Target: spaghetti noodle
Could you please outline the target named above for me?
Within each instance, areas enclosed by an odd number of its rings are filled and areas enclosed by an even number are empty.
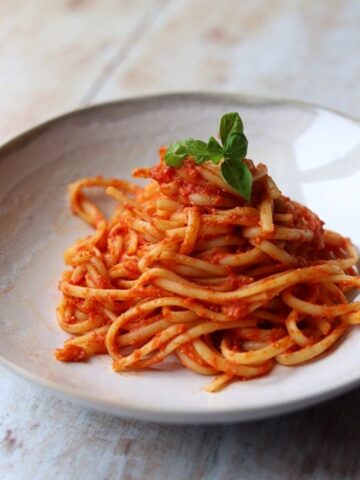
[[[110,354],[115,372],[153,368],[174,353],[185,368],[202,375],[216,376],[207,390],[216,392],[235,379],[251,379],[271,372],[276,364],[290,366],[302,364],[328,351],[346,332],[352,324],[360,323],[360,302],[351,303],[348,299],[351,291],[360,286],[360,279],[356,274],[357,253],[351,241],[336,233],[323,229],[323,224],[313,212],[281,194],[264,165],[245,160],[253,178],[252,198],[247,202],[223,180],[218,166],[206,161],[198,166],[188,157],[178,169],[164,164],[165,149],[161,148],[159,165],[152,168],[137,168],[134,177],[152,180],[145,188],[118,179],[86,178],[70,185],[71,209],[95,229],[94,234],[79,241],[65,252],[65,262],[71,268],[63,273],[59,286],[63,296],[56,313],[60,327],[73,336],[55,353],[58,360],[70,362],[86,360],[97,354]],[[116,201],[114,213],[108,220],[83,190],[99,186]]]

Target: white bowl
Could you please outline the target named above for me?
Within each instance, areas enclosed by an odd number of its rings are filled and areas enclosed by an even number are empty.
[[[172,371],[149,371],[133,374],[115,374],[111,369],[109,356],[101,356],[83,364],[64,364],[54,360],[53,350],[62,344],[66,336],[58,327],[55,317],[55,308],[60,296],[56,285],[64,267],[62,256],[64,249],[88,231],[88,227],[70,214],[67,199],[67,184],[80,177],[100,175],[129,178],[134,166],[147,166],[157,162],[157,147],[188,136],[207,138],[214,133],[221,115],[229,111],[238,111],[243,118],[249,143],[249,158],[268,164],[270,172],[284,193],[305,204],[320,215],[328,227],[351,237],[356,244],[360,244],[359,212],[360,202],[360,123],[340,114],[318,107],[296,102],[259,99],[234,95],[200,94],[176,94],[122,101],[79,110],[46,123],[18,137],[0,149],[0,353],[2,362],[16,372],[61,394],[89,406],[123,416],[167,422],[208,423],[251,420],[285,412],[309,405],[343,392],[360,383],[360,328],[353,328],[344,341],[329,354],[309,364],[296,368],[276,367],[270,376],[246,382],[235,382],[220,393],[210,394],[202,391],[209,379],[174,366]]]

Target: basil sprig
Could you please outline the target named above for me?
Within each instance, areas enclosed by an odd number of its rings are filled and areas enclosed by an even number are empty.
[[[221,145],[214,137],[210,137],[207,143],[201,140],[188,139],[170,144],[165,155],[165,162],[168,166],[175,167],[180,167],[184,159],[188,157],[192,158],[196,164],[200,164],[206,161],[211,161],[215,164],[221,163],[220,167],[222,176],[226,183],[248,201],[250,200],[252,185],[252,175],[248,167],[244,161],[247,152],[248,142],[246,137],[243,132],[243,124],[239,114],[235,112],[231,112],[222,116],[220,123],[220,133]]]

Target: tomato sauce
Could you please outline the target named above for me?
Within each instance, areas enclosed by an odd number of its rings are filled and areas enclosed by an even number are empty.
[[[76,345],[69,344],[65,344],[63,348],[59,349],[56,349],[55,354],[56,359],[60,361],[67,362],[78,362],[83,361],[87,359],[87,355],[85,350],[81,347]]]
[[[227,305],[222,307],[222,312],[227,315],[231,318],[235,320],[245,317],[249,312],[249,308],[248,304],[241,302],[232,302],[232,304],[231,305]]]
[[[170,167],[161,162],[150,170],[150,177],[158,183],[161,189],[167,196],[182,200],[186,204],[191,204],[189,197],[194,194],[210,197],[214,206],[221,204],[224,198],[232,198],[233,196],[223,189],[211,184],[205,182],[199,171],[199,169],[191,159],[185,159],[179,168]],[[174,184],[176,187],[173,192],[166,187],[170,184]],[[239,204],[243,203],[241,199],[236,197]]]

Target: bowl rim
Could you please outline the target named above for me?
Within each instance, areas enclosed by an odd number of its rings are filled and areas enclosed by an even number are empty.
[[[179,99],[208,99],[213,100],[220,99],[232,100],[237,101],[249,106],[292,106],[303,107],[313,109],[318,109],[335,114],[359,124],[360,124],[360,118],[353,116],[335,109],[318,104],[301,100],[284,97],[268,97],[260,95],[236,93],[237,92],[203,91],[179,91],[164,93],[139,95],[102,102],[96,103],[78,108],[71,109],[57,116],[52,117],[26,129],[3,143],[0,144],[0,161],[6,156],[19,148],[28,144],[35,136],[45,132],[58,123],[78,115],[84,115],[91,114],[94,110],[105,109],[118,106],[128,106],[137,105],[145,102],[149,102],[165,100],[170,98]]]

